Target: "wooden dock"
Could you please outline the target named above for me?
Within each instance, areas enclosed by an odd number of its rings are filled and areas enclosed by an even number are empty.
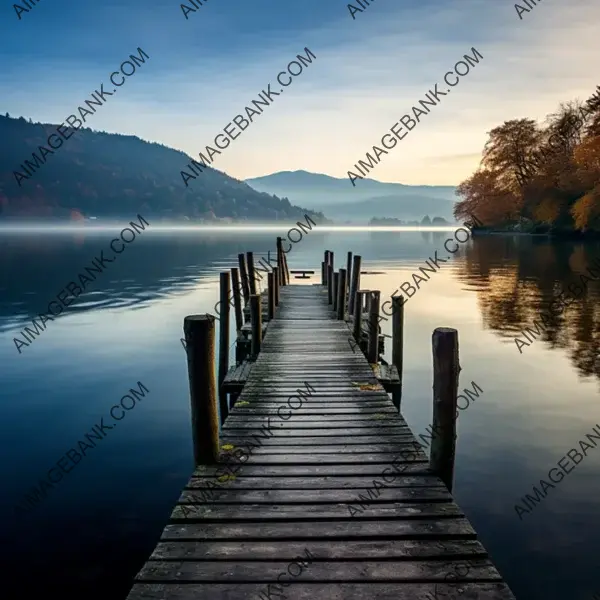
[[[352,318],[338,319],[329,302],[325,285],[282,285],[276,313],[267,325],[258,356],[233,368],[227,376],[235,402],[220,430],[219,464],[198,466],[181,495],[152,555],[138,574],[127,600],[257,599],[324,600],[410,600],[459,599],[515,600],[488,556],[474,530],[440,478],[436,476],[410,430],[362,352],[352,345]]]

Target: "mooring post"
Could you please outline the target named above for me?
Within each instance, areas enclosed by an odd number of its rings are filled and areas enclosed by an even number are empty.
[[[353,260],[351,283],[349,299],[349,305],[348,310],[350,314],[354,314],[354,306],[356,294],[360,287],[360,280],[361,260],[362,260],[360,255],[354,255]]]
[[[347,277],[346,276],[347,272],[346,269],[340,269],[339,273],[338,286],[337,309],[337,320],[344,320],[345,316],[346,302],[346,281]]]
[[[329,250],[325,250],[324,253],[324,274],[323,285],[327,285],[328,270],[329,262]]]
[[[369,314],[368,347],[368,362],[372,364],[378,363],[379,353],[379,321],[380,299],[380,291],[372,291],[370,295]]]
[[[451,492],[452,492],[455,457],[456,423],[458,386],[460,368],[459,359],[458,333],[456,329],[442,327],[434,330],[432,337],[433,361],[433,402],[432,441],[430,451],[430,467],[433,472],[440,477]]]
[[[331,305],[333,304],[333,293],[334,277],[333,268],[330,263],[327,267],[328,276],[327,278],[328,284],[327,282],[328,288],[328,304]]]
[[[329,251],[329,264],[331,265],[333,272],[334,270],[334,253],[333,251]]]
[[[236,333],[240,331],[243,325],[243,315],[241,295],[239,273],[238,268],[235,267],[231,268],[232,291],[234,303],[234,307],[236,323]]]
[[[268,320],[270,321],[274,318],[275,312],[275,286],[274,273],[269,271],[268,275]]]
[[[227,393],[223,391],[223,385],[229,366],[229,347],[230,315],[230,305],[229,301],[230,295],[230,287],[229,272],[220,272],[220,305],[221,309],[219,317],[220,332],[219,339],[219,363],[218,376],[219,396],[220,422],[222,426],[229,412],[228,397]]]
[[[354,310],[353,335],[356,343],[360,345],[362,338],[362,314],[363,310],[362,306],[363,302],[363,295],[368,292],[357,290],[356,292]]]
[[[187,356],[191,406],[191,417],[194,459],[195,466],[217,464],[219,452],[219,421],[217,403],[217,389],[214,366],[215,354],[215,316],[206,314],[204,315],[192,315],[185,317],[183,325]]]
[[[326,285],[326,264],[323,260],[321,263],[321,285]]]
[[[278,236],[276,241],[277,253],[277,263],[279,268],[280,276],[280,282],[281,286],[286,286],[286,279],[285,258],[282,245],[282,238]]]
[[[242,291],[244,299],[244,306],[248,305],[250,297],[250,288],[248,278],[248,271],[247,271],[245,255],[241,252],[238,256],[238,261],[240,272],[242,287]]]
[[[392,296],[392,365],[396,366],[400,381],[400,386],[396,386],[392,392],[392,400],[394,405],[400,410],[401,396],[403,373],[403,337],[404,315],[404,298],[401,296]]]
[[[260,350],[262,339],[262,325],[261,302],[261,296],[257,294],[250,296],[251,327],[251,351],[252,359],[255,361]]]
[[[276,265],[274,268],[273,266],[274,282],[275,304],[276,308],[279,304],[279,299],[280,277],[280,268]]]
[[[351,279],[352,277],[352,259],[353,253],[349,251],[347,254],[346,278],[345,288],[347,293],[349,291]]]
[[[332,300],[333,305],[332,307],[334,312],[337,311],[337,300],[339,281],[339,273],[334,271],[333,275],[333,279]]]
[[[253,252],[249,251],[246,254],[247,266],[250,291],[250,296],[257,294],[256,283],[255,267],[253,257]]]

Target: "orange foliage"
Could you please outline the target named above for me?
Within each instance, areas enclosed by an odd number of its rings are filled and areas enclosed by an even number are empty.
[[[594,189],[583,196],[574,204],[571,210],[576,229],[583,230],[591,228],[596,229],[600,229],[600,185],[597,185]]]
[[[560,215],[561,207],[561,201],[557,198],[544,198],[533,210],[533,212],[535,219],[543,223],[551,224],[555,222]]]

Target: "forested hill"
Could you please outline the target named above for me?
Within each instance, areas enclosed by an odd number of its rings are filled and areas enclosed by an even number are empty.
[[[491,229],[539,232],[600,234],[600,85],[595,92],[582,104],[570,102],[560,105],[554,114],[549,115],[544,126],[529,118],[506,121],[490,131],[479,169],[458,186],[457,193],[462,199],[456,204],[454,214],[458,221],[475,216]]]
[[[22,118],[15,119],[0,115],[0,217],[39,217],[62,218],[100,217],[115,218],[140,214],[147,218],[163,217],[168,220],[211,220],[227,218],[237,221],[263,221],[300,219],[307,213],[317,222],[324,220],[322,214],[291,205],[289,200],[258,192],[246,184],[208,167],[186,188],[179,173],[190,161],[190,157],[181,152],[156,143],[148,143],[136,137],[98,132],[83,128],[59,146],[58,135],[51,141],[57,148],[46,154],[39,147],[50,148],[48,138],[58,125],[31,123]],[[28,169],[30,177],[22,166],[26,160],[35,164],[34,151],[40,158],[38,165]],[[27,177],[15,178],[16,171]]]

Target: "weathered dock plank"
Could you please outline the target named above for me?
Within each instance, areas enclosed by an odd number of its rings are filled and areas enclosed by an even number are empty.
[[[397,369],[383,366],[373,370],[362,353],[350,347],[348,322],[337,320],[322,286],[282,286],[275,318],[268,322],[257,358],[232,370],[225,381],[238,395],[220,432],[220,464],[197,466],[181,495],[154,551],[137,576],[127,600],[258,599],[323,600],[427,600],[458,597],[468,600],[515,600],[469,522],[442,481],[429,469],[429,462],[382,385],[399,383]]]

